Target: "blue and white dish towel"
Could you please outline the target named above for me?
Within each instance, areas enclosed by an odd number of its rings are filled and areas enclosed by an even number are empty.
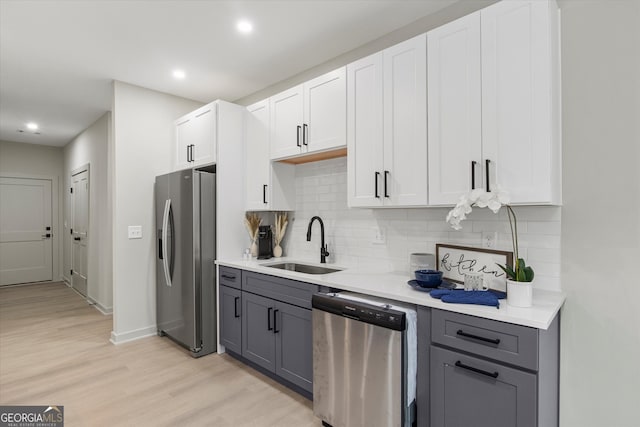
[[[458,290],[434,289],[429,294],[434,298],[440,299],[444,302],[448,303],[471,304],[493,306],[499,309],[499,299],[505,298],[506,294],[501,292],[487,291],[472,291]]]

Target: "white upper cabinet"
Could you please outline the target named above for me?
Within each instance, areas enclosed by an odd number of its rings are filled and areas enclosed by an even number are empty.
[[[422,34],[383,51],[384,59],[383,80],[384,84],[384,163],[383,180],[386,204],[396,206],[418,206],[427,204],[427,120],[426,35]]]
[[[348,202],[351,207],[406,206],[427,205],[426,74],[426,35],[423,34],[351,64],[347,67],[348,79],[347,119],[348,169]]]
[[[559,27],[558,10],[555,2],[541,1],[503,1],[481,10],[482,74],[482,138],[485,167],[489,168],[489,188],[496,182],[510,191],[512,203],[531,204],[561,204],[561,148],[559,96]]]
[[[348,100],[347,117],[348,125],[347,130],[348,154],[347,158],[348,168],[348,201],[350,207],[374,207],[383,205],[380,176],[384,168],[383,153],[383,54],[380,52],[347,65],[347,96]]]
[[[182,117],[175,121],[175,139],[173,165],[173,170],[179,170],[216,162],[216,127],[217,123],[216,102],[212,102]]]
[[[270,98],[271,120],[271,141],[270,156],[272,159],[285,158],[298,155],[302,152],[303,141],[302,138],[303,112],[303,85],[299,85],[274,96]]]
[[[429,159],[428,163],[429,185],[429,205],[445,205],[457,203],[460,196],[476,186],[482,186],[480,171],[482,154],[481,149],[481,92],[480,59],[480,13],[476,12],[427,33],[428,78],[428,121]]]
[[[246,210],[252,211],[269,210],[293,210],[295,205],[294,166],[285,164],[273,164],[270,160],[270,147],[269,143],[270,133],[270,100],[264,100],[247,107],[247,113],[245,122],[246,158],[245,166],[246,176]]]
[[[270,176],[269,169],[270,165],[269,154],[269,101],[265,100],[247,107],[247,115],[245,123],[246,153],[246,202],[246,210],[262,210],[268,208],[268,202],[267,193],[270,182]]]
[[[492,188],[498,183],[509,192],[513,204],[559,204],[561,200],[561,163],[559,113],[558,11],[554,1],[503,1],[428,32],[428,50],[429,179],[429,205],[454,205],[461,195],[476,187]]]
[[[278,94],[270,98],[271,116],[271,159],[278,160],[316,152],[326,151],[344,147],[346,143],[346,71],[343,67]]]

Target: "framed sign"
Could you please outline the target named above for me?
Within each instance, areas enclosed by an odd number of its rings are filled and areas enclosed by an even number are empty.
[[[506,291],[506,274],[499,268],[497,264],[506,265],[513,267],[513,253],[509,251],[504,251],[489,249],[442,244],[436,244],[436,249],[437,269],[443,272],[443,279],[453,282],[460,283],[464,283],[464,273],[479,272],[484,273],[484,282],[489,285],[489,288],[502,291]]]

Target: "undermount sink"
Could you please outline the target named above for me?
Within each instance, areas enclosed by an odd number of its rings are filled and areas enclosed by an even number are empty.
[[[325,274],[337,272],[342,270],[342,269],[311,265],[292,262],[285,262],[287,263],[282,263],[266,265],[264,266],[267,267],[276,268],[285,270],[292,271],[309,274]]]

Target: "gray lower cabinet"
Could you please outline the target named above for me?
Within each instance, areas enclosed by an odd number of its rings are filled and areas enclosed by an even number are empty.
[[[536,375],[456,352],[431,345],[431,406],[432,426],[465,427],[537,427]]]
[[[311,295],[319,290],[319,286],[301,282],[245,271],[242,275],[242,344],[241,353],[244,358],[312,394],[313,388],[312,381],[313,373]]]
[[[558,427],[559,330],[559,318],[555,319],[547,330],[532,328],[438,309],[420,308],[418,312],[418,377],[417,426],[425,427]]]
[[[275,373],[275,351],[276,347],[275,343],[274,324],[274,302],[272,299],[252,294],[247,292],[243,292],[242,299],[243,303],[242,326],[242,356],[254,363]]]
[[[275,370],[276,374],[306,390],[312,393],[313,387],[312,383],[313,371],[312,338],[312,315],[310,310],[284,303],[276,302],[275,307],[274,332],[276,340]]]
[[[241,316],[242,310],[242,305],[241,301],[242,295],[241,291],[227,286],[220,286],[219,290],[220,328],[220,343],[225,346],[226,350],[240,354],[242,350],[242,320]]]

